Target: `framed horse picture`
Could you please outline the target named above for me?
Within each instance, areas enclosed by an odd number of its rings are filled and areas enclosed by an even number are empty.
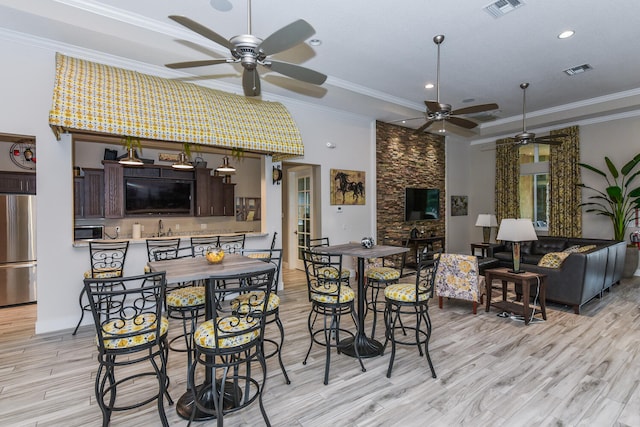
[[[358,171],[335,169],[330,169],[331,180],[330,185],[330,205],[365,205],[366,200],[365,193],[365,171]]]

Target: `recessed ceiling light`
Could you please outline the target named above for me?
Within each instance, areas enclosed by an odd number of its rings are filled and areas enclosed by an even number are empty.
[[[322,43],[323,42],[319,39],[311,39],[309,42],[310,45],[313,46],[320,46]]]
[[[433,83],[429,83],[425,85],[425,89],[430,89],[434,88],[434,84]]]
[[[574,35],[575,33],[575,31],[571,30],[567,30],[562,32],[557,36],[559,39],[565,39],[570,37]]]

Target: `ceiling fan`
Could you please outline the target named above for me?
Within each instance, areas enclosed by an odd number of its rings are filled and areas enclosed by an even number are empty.
[[[422,132],[435,122],[447,120],[452,124],[467,129],[471,129],[476,127],[477,123],[465,118],[457,116],[487,111],[499,109],[498,105],[494,103],[471,106],[453,110],[451,104],[440,103],[440,46],[444,40],[445,35],[437,35],[432,39],[437,46],[437,62],[436,101],[424,101],[427,108],[426,115],[427,122],[416,130],[416,134]]]
[[[529,86],[529,83],[521,83],[520,87],[523,91],[523,103],[522,126],[522,131],[513,137],[507,139],[512,141],[513,145],[525,145],[530,143],[545,144],[556,145],[562,142],[555,140],[569,135],[564,134],[558,134],[536,137],[534,133],[526,131],[526,90]]]
[[[269,56],[281,52],[297,45],[313,35],[315,31],[311,25],[304,20],[300,19],[281,28],[263,40],[251,34],[251,0],[248,0],[248,33],[236,36],[228,40],[206,27],[184,16],[172,15],[169,18],[212,41],[229,49],[232,58],[191,61],[166,64],[168,68],[177,69],[213,65],[223,63],[240,63],[244,69],[242,82],[245,96],[259,96],[261,91],[260,80],[256,65],[261,65],[286,76],[316,85],[322,85],[326,80],[327,76],[313,70],[293,64],[269,59]]]

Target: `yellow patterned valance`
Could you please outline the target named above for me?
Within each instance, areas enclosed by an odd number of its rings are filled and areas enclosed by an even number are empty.
[[[287,109],[280,103],[262,101],[179,81],[175,81],[66,56],[58,53],[56,57],[56,77],[49,123],[56,134],[62,131],[84,131],[137,137],[143,139],[183,142],[231,148],[241,148],[247,151],[272,154],[275,160],[304,155],[304,150],[300,133]]]

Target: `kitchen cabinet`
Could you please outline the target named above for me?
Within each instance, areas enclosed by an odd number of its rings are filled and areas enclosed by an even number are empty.
[[[35,173],[21,172],[16,172],[0,171],[0,193],[29,194],[36,194],[36,177]]]
[[[212,195],[212,178],[210,174],[212,169],[204,168],[195,168],[196,190],[196,195],[194,216],[202,217],[214,215],[214,201]]]
[[[120,218],[124,217],[124,177],[122,165],[116,162],[104,162],[104,218]]]
[[[84,176],[80,177],[74,177],[74,214],[76,218],[100,218],[104,216],[104,202],[105,198],[104,179],[104,172],[99,169],[84,169]]]
[[[234,205],[234,200],[235,184],[231,183],[223,183],[223,216],[235,216]]]

